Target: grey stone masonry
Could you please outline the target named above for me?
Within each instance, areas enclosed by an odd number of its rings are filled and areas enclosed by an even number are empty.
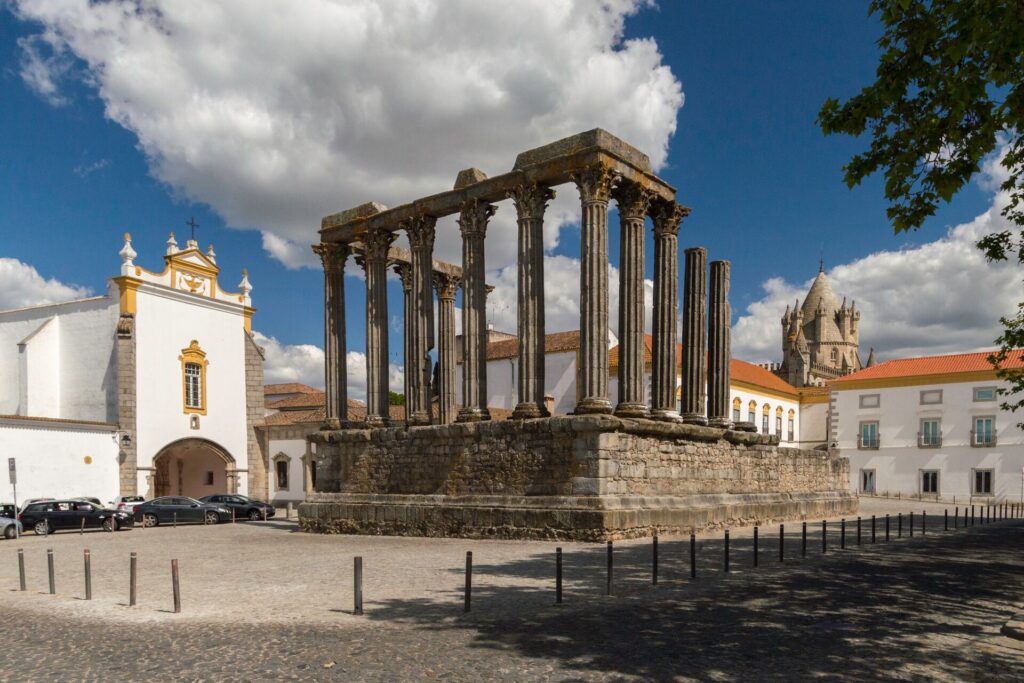
[[[644,231],[645,219],[651,199],[651,193],[641,186],[633,183],[623,183],[612,193],[617,202],[620,221],[620,249],[618,326],[619,332],[618,381],[618,401],[614,411],[616,415],[626,417],[645,417],[649,413],[644,397],[644,330],[644,270],[645,266],[644,245],[645,235]]]
[[[441,273],[434,273],[434,284],[439,302],[438,321],[438,370],[439,420],[440,424],[450,424],[456,420],[456,347],[455,306],[456,295],[460,282],[460,278]]]
[[[335,428],[342,422],[347,420],[347,365],[345,319],[344,267],[351,250],[348,245],[335,243],[323,243],[313,245],[313,250],[320,257],[324,271],[325,391],[325,411],[328,424]]]
[[[518,288],[517,329],[519,341],[518,384],[518,401],[513,412],[513,418],[520,419],[548,416],[548,412],[544,401],[544,380],[545,374],[544,351],[545,324],[544,305],[543,221],[547,202],[554,198],[554,190],[534,183],[519,186],[509,192],[517,210],[518,228]]]
[[[259,428],[263,426],[266,412],[264,398],[264,350],[258,346],[250,333],[243,329],[245,350],[247,461],[249,484],[249,495],[256,499],[269,500],[269,483],[267,474],[269,469],[269,445],[267,431]]]
[[[608,300],[608,206],[613,185],[619,177],[610,168],[599,165],[571,175],[579,190],[582,208],[581,229],[580,332],[580,355],[578,392],[579,399],[575,409],[576,414],[611,413],[612,409],[607,394],[609,374],[608,365],[609,305]]]
[[[386,425],[389,421],[388,348],[388,317],[386,275],[388,250],[395,237],[393,233],[382,230],[372,230],[363,237],[364,248],[363,260],[366,276],[366,340],[367,362],[367,423],[374,425]]]
[[[118,321],[116,331],[118,414],[118,427],[130,438],[127,446],[119,439],[119,455],[120,495],[138,495],[137,454],[137,433],[136,429],[137,411],[137,393],[136,340],[134,332],[134,316],[126,313],[121,315]]]
[[[412,331],[409,353],[405,360],[405,372],[410,376],[409,393],[406,397],[407,421],[409,425],[423,425],[432,423],[432,412],[430,402],[431,366],[430,352],[434,347],[433,290],[432,255],[435,236],[436,217],[424,215],[403,222],[402,226],[408,235],[412,256],[412,289],[410,300],[412,308],[411,315],[406,317],[405,323]]]
[[[392,269],[399,277],[402,286],[403,294],[403,362],[407,363],[412,354],[412,332],[410,322],[412,314],[412,268],[410,262],[394,261],[391,264]],[[411,373],[406,371],[403,375],[404,384],[403,393],[407,400],[410,394],[410,383]],[[408,422],[408,412],[405,418]]]
[[[705,321],[706,317],[706,309],[707,251],[701,247],[685,249],[683,318],[682,413],[683,421],[690,424],[706,424],[705,395],[707,342]]]
[[[490,420],[490,415],[487,409],[486,350],[487,333],[486,326],[485,238],[487,223],[497,209],[494,205],[471,199],[464,204],[458,220],[463,240],[463,398],[464,405],[458,416],[459,421]]]
[[[651,215],[654,228],[654,292],[652,334],[652,358],[651,417],[662,420],[675,421],[680,419],[676,394],[676,375],[678,263],[678,232],[681,220],[689,213],[689,209],[674,202],[659,201],[652,206]]]
[[[730,275],[730,261],[713,261],[710,267],[710,282],[708,328],[708,419],[711,426],[730,428],[732,424],[729,414],[731,340],[730,342],[731,311],[729,301]]]

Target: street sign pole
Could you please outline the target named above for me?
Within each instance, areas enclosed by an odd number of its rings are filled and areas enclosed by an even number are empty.
[[[12,486],[15,523],[15,535],[16,540],[20,539],[19,519],[16,487],[17,478],[16,471],[16,461],[14,457],[10,457],[8,460],[9,468],[9,478]]]

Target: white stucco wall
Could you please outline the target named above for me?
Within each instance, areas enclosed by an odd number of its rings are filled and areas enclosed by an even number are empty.
[[[756,405],[754,422],[759,433],[762,433],[762,418],[764,406],[769,405],[768,433],[772,435],[778,434],[782,445],[798,445],[800,437],[801,418],[799,404],[796,399],[787,399],[771,394],[755,391],[749,388],[730,386],[729,416],[732,420],[732,406],[737,398],[740,402],[740,421],[748,421],[748,415],[750,402],[754,401]],[[789,441],[788,424],[789,414],[792,409],[794,413],[794,441]],[[776,416],[778,407],[782,407],[782,419],[781,432],[777,431]]]
[[[573,410],[576,404],[576,351],[547,354],[545,358],[545,394],[555,395],[555,414],[566,414]],[[487,363],[487,378],[488,406],[513,410],[518,400],[517,377],[518,358],[492,360]],[[456,365],[456,399],[458,404],[463,405],[462,388],[463,364]]]
[[[875,489],[877,493],[916,495],[921,492],[922,470],[939,471],[939,495],[944,499],[971,497],[973,470],[992,469],[994,498],[1021,501],[1024,482],[1024,435],[1016,426],[1019,416],[999,410],[998,401],[974,402],[973,387],[998,386],[996,379],[884,388],[843,389],[841,384],[833,386],[837,441],[840,454],[850,459],[851,489],[860,490],[861,470],[875,470]],[[996,445],[989,447],[971,447],[971,433],[974,417],[995,416]],[[921,418],[941,419],[942,445],[936,448],[918,448],[918,434]],[[876,450],[858,449],[857,439],[861,422],[878,421],[880,447]],[[942,390],[942,403],[938,405],[921,405],[921,390]],[[860,408],[860,395],[879,394],[879,408]]]
[[[824,401],[819,403],[805,403],[801,405],[798,415],[801,446],[809,448],[814,448],[826,444],[828,436],[828,420],[829,404]]]
[[[307,442],[301,438],[275,439],[271,438],[269,442],[270,446],[269,485],[271,502],[277,505],[283,505],[289,502],[297,503],[305,499],[303,463],[302,459],[306,452]],[[289,461],[289,475],[288,488],[284,490],[278,488],[277,471],[277,462],[283,454]]]
[[[33,424],[27,420],[0,419],[0,450],[4,459],[0,471],[0,502],[13,501],[13,492],[8,473],[6,458],[15,457],[17,465],[17,493],[19,502],[31,498],[43,497],[66,498],[87,496],[100,498],[105,504],[119,494],[118,449],[113,437],[116,426],[80,426],[57,423],[43,423]]]

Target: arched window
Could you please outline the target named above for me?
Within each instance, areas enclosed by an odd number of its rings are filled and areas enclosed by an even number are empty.
[[[756,425],[756,410],[757,406],[756,401],[751,400],[748,405],[748,422]]]
[[[733,400],[732,407],[732,418],[733,422],[741,422],[741,414],[742,404],[741,399],[737,397]]]
[[[762,434],[769,434],[769,425],[770,407],[767,403],[763,405],[762,412]]]
[[[831,359],[834,363],[838,361],[838,350],[834,348],[831,351]]]
[[[781,406],[777,408],[775,414],[775,433],[781,440],[783,432],[782,429],[783,413],[783,409]]]
[[[183,399],[183,413],[193,413],[205,415],[207,412],[206,371],[208,363],[206,359],[206,354],[200,347],[197,340],[192,340],[187,348],[183,349],[179,359],[182,363]]]
[[[276,490],[281,491],[285,491],[289,489],[289,481],[290,459],[284,452],[279,452],[274,458],[274,467]]]
[[[795,441],[795,410],[790,409],[788,415],[788,441],[792,442]]]

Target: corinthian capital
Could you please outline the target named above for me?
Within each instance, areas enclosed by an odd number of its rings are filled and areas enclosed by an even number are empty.
[[[345,262],[351,251],[349,245],[342,243],[319,243],[312,245],[312,250],[320,257],[323,267],[326,272],[338,272],[344,269]]]
[[[365,262],[386,261],[391,244],[395,241],[396,235],[392,232],[388,230],[378,228],[369,230],[361,236],[364,247]]]
[[[391,267],[394,273],[398,275],[402,285],[403,291],[408,292],[412,290],[412,267],[410,263],[401,261],[396,261],[391,264]]]
[[[659,202],[654,205],[650,212],[654,226],[654,232],[656,236],[667,235],[677,236],[679,227],[681,220],[690,214],[689,208],[672,201],[673,202]]]
[[[433,275],[433,284],[439,300],[449,300],[454,301],[458,289],[461,283],[461,278],[457,276],[436,271]]]
[[[517,213],[518,219],[542,218],[548,202],[555,198],[555,190],[534,182],[529,184],[521,184],[506,192],[506,196],[513,199]]]
[[[422,247],[432,247],[435,239],[435,229],[437,217],[429,215],[419,215],[401,222],[399,227],[405,230],[408,236],[410,246],[413,250]]]
[[[484,236],[489,219],[498,210],[495,205],[476,199],[470,199],[462,204],[458,221],[463,236],[477,235]]]
[[[643,220],[647,213],[654,195],[650,190],[637,183],[621,183],[613,189],[612,194],[617,203],[620,216],[627,219],[636,219]]]
[[[570,177],[578,187],[583,203],[598,202],[608,202],[610,198],[613,187],[621,174],[602,164],[570,174]]]

